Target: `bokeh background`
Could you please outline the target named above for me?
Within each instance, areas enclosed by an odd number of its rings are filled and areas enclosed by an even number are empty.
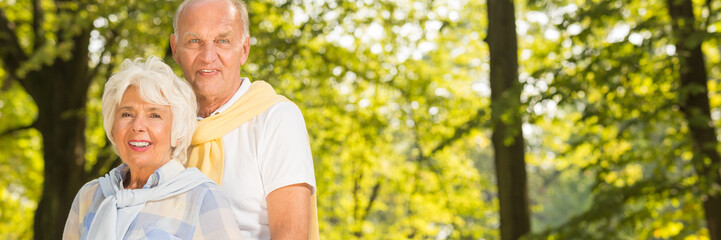
[[[721,0],[516,0],[508,7],[511,0],[375,0],[351,1],[322,0],[248,0],[252,50],[241,75],[270,82],[278,92],[297,103],[303,112],[311,140],[316,174],[320,233],[324,239],[502,239],[592,239],[721,239],[721,194],[719,129],[721,125],[721,34]],[[101,128],[100,97],[105,82],[123,59],[157,55],[182,74],[170,55],[169,42],[174,11],[180,1],[158,0],[76,1],[52,0],[0,0],[0,239],[58,239],[75,193],[82,185],[120,163]],[[489,12],[512,20],[495,26],[493,33],[509,43],[491,49]],[[502,218],[502,208],[529,214]],[[491,78],[491,72],[507,69],[517,63],[517,69]],[[501,150],[517,154],[507,160],[495,153]],[[504,190],[522,197],[498,198]],[[502,226],[521,226],[502,231]],[[515,184],[497,186],[505,180]]]

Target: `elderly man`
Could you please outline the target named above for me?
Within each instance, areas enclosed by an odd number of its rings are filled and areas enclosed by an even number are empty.
[[[187,0],[179,6],[174,19],[174,32],[170,38],[173,57],[182,68],[185,78],[194,90],[199,108],[198,115],[200,120],[192,142],[192,150],[188,163],[188,167],[197,167],[221,186],[222,190],[229,198],[242,232],[250,239],[295,239],[313,237],[317,231],[314,203],[315,183],[312,159],[304,120],[298,107],[274,91],[267,83],[260,81],[252,82],[240,75],[240,67],[245,64],[248,57],[250,45],[247,10],[242,0]]]

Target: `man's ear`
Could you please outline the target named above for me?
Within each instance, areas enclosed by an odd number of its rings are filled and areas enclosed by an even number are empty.
[[[170,45],[173,58],[174,59],[176,63],[180,64],[177,57],[176,58],[177,54],[176,37],[174,33],[173,32],[170,36]]]
[[[240,65],[244,65],[248,59],[250,46],[250,37],[248,36],[243,43],[242,48],[243,53],[241,57],[241,60]]]

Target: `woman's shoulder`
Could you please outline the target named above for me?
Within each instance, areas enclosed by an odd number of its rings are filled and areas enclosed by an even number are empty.
[[[217,191],[218,192],[222,189],[208,177],[195,167],[189,167],[184,169],[180,175],[175,177],[185,177],[191,179],[196,182],[200,182],[196,186],[191,188],[188,192],[196,194],[200,194],[202,195],[208,192],[213,192]]]
[[[200,199],[204,198],[207,194],[214,195],[221,194],[221,189],[218,185],[213,182],[206,182],[198,185],[188,191],[188,194],[193,196],[195,198],[200,198]]]
[[[196,205],[202,205],[206,201],[216,201],[216,199],[224,199],[224,197],[220,187],[209,178],[198,170],[197,168],[192,167],[185,169],[178,175],[173,178],[175,179],[182,178],[184,182],[192,186],[181,193],[173,197],[167,199],[167,201],[175,201],[190,202]]]
[[[77,194],[80,199],[92,199],[92,198],[99,189],[99,181],[98,179],[94,179],[84,184],[80,189]]]
[[[162,216],[171,219],[183,219],[182,221],[194,222],[186,218],[190,216],[196,216],[205,212],[208,207],[216,209],[226,207],[227,201],[217,184],[210,182],[205,182],[195,186],[182,193],[170,197],[152,201],[148,201],[143,211],[156,216]]]
[[[213,206],[213,208],[225,208],[229,207],[228,203],[228,199],[224,192],[222,192],[221,187],[215,183],[211,181],[203,183],[196,186],[186,193],[189,195],[186,197],[193,199],[196,204],[202,208],[209,206]]]
[[[102,193],[99,188],[98,178],[83,185],[76,195],[72,207],[73,211],[77,212],[79,216],[85,216],[90,209],[94,202],[98,201],[102,199]]]

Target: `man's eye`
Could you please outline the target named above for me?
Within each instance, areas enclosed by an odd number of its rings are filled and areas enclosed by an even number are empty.
[[[188,42],[193,43],[198,43],[201,41],[198,39],[192,39]]]
[[[162,117],[158,114],[151,114],[150,117],[153,118],[160,118]]]
[[[218,43],[225,44],[225,43],[229,43],[230,42],[226,39],[221,39],[223,40],[218,40]]]

